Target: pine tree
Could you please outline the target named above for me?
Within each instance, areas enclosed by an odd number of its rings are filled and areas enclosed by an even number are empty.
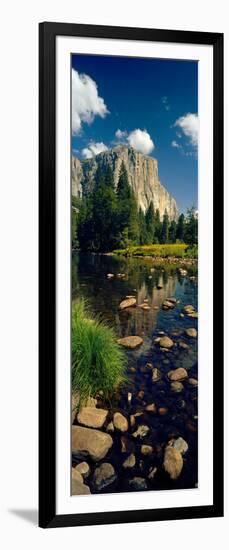
[[[163,218],[161,234],[161,241],[163,244],[168,243],[169,237],[169,220],[167,210],[165,210]]]
[[[154,208],[152,200],[146,212],[145,217],[146,229],[147,235],[146,239],[147,244],[151,244],[154,242],[155,226],[155,215]]]
[[[141,208],[139,210],[139,241],[140,245],[142,245],[146,244],[147,240],[147,233],[146,226],[145,215]]]
[[[187,209],[186,223],[185,226],[185,242],[190,245],[197,244],[198,240],[198,221],[196,213],[196,209],[195,206],[190,207],[192,208]]]
[[[184,241],[185,222],[185,218],[183,212],[179,217],[178,219],[176,235],[176,239],[181,240],[179,241]]]
[[[120,172],[117,189],[117,225],[116,227],[121,239],[124,231],[128,228],[128,238],[134,242],[134,243],[138,243],[139,239],[139,226],[138,211],[137,202],[133,192],[129,184],[127,171],[123,161],[122,161]]]
[[[170,243],[175,243],[176,241],[176,235],[177,229],[177,225],[175,220],[172,220],[169,227],[169,239]]]
[[[155,216],[155,237],[154,239],[156,243],[160,243],[161,241],[161,237],[162,225],[160,219],[160,214],[159,209],[156,209]]]

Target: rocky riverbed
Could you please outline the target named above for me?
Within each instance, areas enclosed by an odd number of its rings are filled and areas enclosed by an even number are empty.
[[[127,382],[113,398],[111,402],[106,402],[101,392],[77,412],[76,399],[72,401],[72,494],[194,488],[198,483],[197,445],[198,423],[198,368],[197,364],[198,332],[197,275],[189,266],[178,267],[171,271],[162,267],[155,270],[145,259],[116,261],[112,258],[91,256],[86,258],[76,258],[73,266],[73,296],[81,296],[87,299],[93,311],[100,314],[116,328],[118,342],[125,348],[128,360],[127,373]]]

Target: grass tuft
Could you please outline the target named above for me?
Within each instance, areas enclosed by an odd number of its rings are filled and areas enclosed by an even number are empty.
[[[89,397],[95,397],[101,389],[105,399],[110,399],[113,392],[117,389],[120,384],[126,380],[125,373],[126,357],[124,352],[117,343],[117,337],[113,329],[108,326],[98,318],[89,316],[85,303],[82,300],[73,305],[72,318],[72,393],[79,396],[80,404],[85,403]]]

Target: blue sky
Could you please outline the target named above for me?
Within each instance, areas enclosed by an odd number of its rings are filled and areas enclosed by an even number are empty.
[[[198,110],[198,63],[194,61],[151,59],[73,54],[72,59],[72,152],[79,158],[89,158],[95,154],[118,143],[125,143],[144,153],[152,156],[158,160],[160,181],[176,199],[180,210],[185,212],[186,208],[194,204],[197,208],[197,168]]]

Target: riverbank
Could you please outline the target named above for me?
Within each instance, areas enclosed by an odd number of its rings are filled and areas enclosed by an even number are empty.
[[[170,263],[179,264],[184,263],[188,265],[196,264],[198,260],[198,249],[197,245],[190,246],[186,244],[150,244],[152,245],[132,246],[121,249],[117,249],[107,254],[112,255],[130,257],[135,257],[150,258],[156,263]]]

